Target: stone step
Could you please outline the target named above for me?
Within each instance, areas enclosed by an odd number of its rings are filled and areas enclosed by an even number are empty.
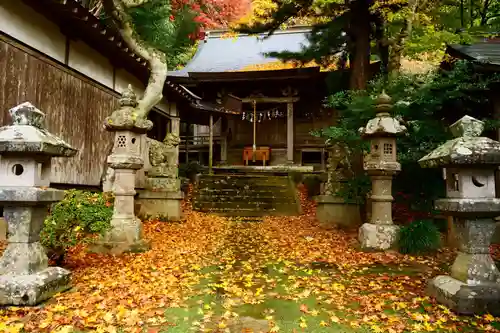
[[[267,180],[274,179],[288,179],[288,177],[286,176],[265,175],[259,174],[214,174],[212,175],[204,174],[200,176],[201,178],[210,179],[234,178],[247,179],[263,179]]]
[[[297,210],[283,211],[272,209],[263,210],[259,209],[240,209],[236,210],[232,209],[228,210],[211,208],[213,209],[199,210],[206,213],[219,215],[222,216],[245,217],[250,217],[273,216],[289,216],[298,215]]]
[[[205,187],[206,188],[199,188],[195,189],[195,193],[202,195],[207,195],[216,194],[232,196],[239,195],[256,194],[254,195],[264,196],[287,195],[293,193],[290,188],[283,188],[261,189],[254,189],[254,188],[247,190],[243,190],[235,188],[218,188],[214,189]]]
[[[248,209],[246,208],[261,209],[282,209],[287,210],[292,209],[296,209],[297,207],[295,203],[287,202],[288,203],[265,202],[214,202],[202,202],[194,201],[193,204],[193,208],[202,210],[215,208],[228,209],[226,210],[232,209],[236,210],[241,208]]]
[[[213,183],[199,182],[196,187],[198,189],[222,189],[245,190],[260,190],[260,191],[264,190],[273,191],[277,189],[281,189],[284,190],[290,188],[290,184],[261,184],[257,183],[253,184],[229,184]]]
[[[261,217],[257,216],[253,217],[237,217],[231,218],[229,219],[234,222],[249,223],[262,222],[265,220]]]
[[[230,195],[218,193],[206,194],[199,194],[195,195],[196,200],[201,201],[213,201],[236,202],[247,202],[251,201],[274,202],[284,202],[295,201],[295,197],[292,195],[261,195],[253,193],[249,193],[248,195]]]
[[[289,179],[287,176],[254,175],[201,175],[194,190],[193,204],[193,208],[199,211],[229,216],[239,216],[294,215],[298,214],[299,208],[297,205],[294,191]]]
[[[209,177],[202,176],[199,180],[200,183],[212,183],[235,184],[252,184],[256,183],[267,184],[289,184],[290,180],[286,177],[278,177],[274,178],[262,177],[225,177],[215,178],[211,176]]]

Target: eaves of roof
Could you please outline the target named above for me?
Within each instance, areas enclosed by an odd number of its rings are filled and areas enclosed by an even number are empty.
[[[21,0],[45,16],[50,20],[60,26],[61,30],[65,34],[71,38],[80,39],[110,60],[115,67],[123,68],[132,74],[145,84],[147,84],[149,76],[149,69],[147,61],[130,49],[125,42],[116,28],[107,26],[79,3],[74,0]],[[174,99],[180,97],[189,99],[187,94],[183,94],[181,89],[173,89],[171,85],[164,85],[168,90],[164,92],[170,97]],[[171,92],[177,93],[172,95]]]
[[[471,61],[478,65],[492,69],[500,70],[500,43],[486,42],[482,42],[469,45],[460,45],[456,44],[448,45],[446,51],[450,56]]]

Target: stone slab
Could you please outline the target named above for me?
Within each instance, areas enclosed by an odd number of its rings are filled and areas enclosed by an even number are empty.
[[[115,242],[107,241],[105,242],[99,241],[92,245],[89,249],[89,253],[103,253],[115,255],[118,255],[126,253],[140,253],[145,252],[151,249],[151,241],[144,239],[133,242]]]
[[[184,193],[181,191],[174,191],[176,192],[168,191],[159,191],[141,190],[136,191],[139,195],[139,199],[165,199],[180,200],[184,199]]]
[[[54,295],[70,288],[71,272],[65,269],[58,267],[50,267],[36,273],[28,275],[22,275],[12,274],[0,275],[0,305],[23,305],[34,306],[45,300],[49,299]]]
[[[327,195],[316,196],[314,200],[317,202],[316,217],[319,223],[324,227],[332,227],[336,226],[347,227],[358,227],[362,222],[358,205],[345,203],[342,198],[335,197]]]
[[[481,286],[472,286],[448,276],[441,275],[430,280],[427,286],[427,294],[435,299],[440,303],[448,307],[455,312],[462,315],[479,315],[489,313],[495,316],[500,316],[500,285],[492,284]]]
[[[9,202],[11,206],[15,201],[16,205],[21,204],[33,204],[40,205],[40,203],[49,203],[56,202],[60,201],[64,199],[64,191],[50,188],[45,189],[34,187],[0,187],[0,202]]]
[[[435,200],[434,208],[439,211],[453,213],[454,216],[477,218],[477,213],[481,213],[482,218],[490,217],[495,218],[500,210],[500,198],[448,198],[446,199],[441,199]]]
[[[141,205],[140,211],[138,214],[139,217],[149,217],[158,218],[162,221],[179,221],[183,218],[181,203],[182,203],[181,199],[169,199],[161,198],[157,199],[147,198],[140,198],[135,201]]]
[[[368,223],[364,223],[359,229],[358,236],[361,244],[361,248],[365,250],[376,250],[383,251],[388,250],[394,248],[397,244],[398,239],[399,235],[399,227],[395,225],[380,225]]]

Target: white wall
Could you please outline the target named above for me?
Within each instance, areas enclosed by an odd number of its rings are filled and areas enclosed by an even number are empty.
[[[122,69],[114,69],[108,59],[82,41],[72,41],[66,46],[67,38],[61,32],[58,26],[19,0],[0,0],[0,31],[62,63],[86,76],[115,91],[121,93],[131,84],[138,97],[142,97],[145,86],[133,75]],[[157,107],[165,115],[175,115],[175,108],[171,107],[167,101],[163,100]],[[66,49],[69,45],[68,58],[66,60]]]
[[[126,90],[129,84],[131,85],[134,91],[138,97],[141,97],[144,91],[144,86],[141,81],[134,76],[128,72],[122,69],[117,69],[115,72],[115,81],[114,90],[121,94],[125,90]]]
[[[24,4],[19,0],[0,0],[0,31],[1,31],[26,44],[55,59],[63,63],[65,58],[66,37],[60,31],[59,27],[55,24],[51,22],[28,6]]]
[[[114,79],[113,81],[114,71],[113,67],[107,58],[103,56],[98,52],[83,42],[79,41],[71,41],[69,49],[68,61],[67,65],[79,72],[97,81],[103,85],[111,89],[114,89]]]

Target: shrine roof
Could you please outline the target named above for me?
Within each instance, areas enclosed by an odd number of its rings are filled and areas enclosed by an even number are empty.
[[[447,53],[454,57],[473,61],[480,65],[487,66],[494,66],[497,70],[500,69],[500,41],[484,41],[469,45],[460,45],[456,44],[452,45],[448,45],[447,49]]]
[[[242,34],[238,35],[232,34],[226,30],[208,31],[204,41],[200,42],[196,53],[192,60],[181,70],[173,71],[169,73],[170,78],[176,77],[181,78],[192,77],[201,74],[212,74],[220,76],[228,72],[255,72],[260,70],[251,70],[256,66],[280,61],[277,58],[269,57],[265,53],[286,51],[293,52],[300,52],[303,48],[309,46],[308,38],[311,28],[302,26],[303,27],[292,27],[285,30],[280,30],[275,32],[271,35],[264,34],[254,35]],[[288,74],[297,73],[304,73],[304,68],[299,68],[295,69],[279,69],[270,71],[266,70],[261,72],[287,72]],[[308,69],[318,72],[319,68],[312,67]]]

